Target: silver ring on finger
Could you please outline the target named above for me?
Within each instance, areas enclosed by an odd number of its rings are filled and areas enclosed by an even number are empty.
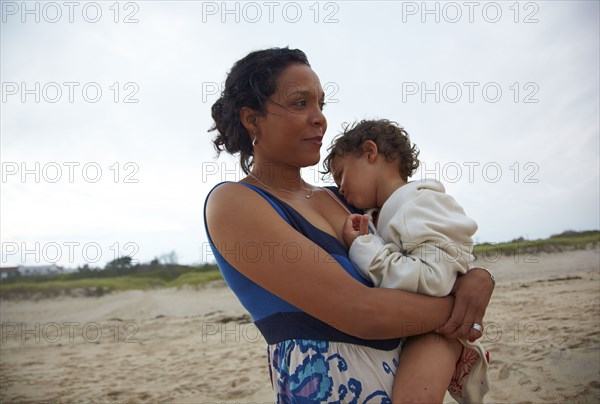
[[[472,323],[471,328],[476,330],[482,333],[483,333],[483,326],[481,324],[477,323],[473,322],[475,323]]]

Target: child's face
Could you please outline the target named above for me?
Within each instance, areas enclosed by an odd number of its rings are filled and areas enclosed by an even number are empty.
[[[366,155],[360,156],[356,156],[349,154],[342,156],[338,156],[334,158],[331,165],[332,169],[333,178],[339,189],[341,195],[352,205],[361,209],[368,209],[377,207],[376,199],[377,193],[377,177],[375,169],[375,165],[368,162]]]

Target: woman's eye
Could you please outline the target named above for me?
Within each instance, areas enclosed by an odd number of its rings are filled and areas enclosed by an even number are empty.
[[[322,111],[327,104],[326,102],[320,102],[319,105],[320,110]]]
[[[295,105],[300,106],[306,106],[306,100],[298,100],[300,101],[296,101]]]

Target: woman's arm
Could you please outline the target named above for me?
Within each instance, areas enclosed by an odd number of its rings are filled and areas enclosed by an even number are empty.
[[[447,321],[453,308],[453,297],[435,298],[396,290],[367,287],[353,279],[338,263],[316,244],[295,230],[276,213],[269,203],[255,192],[240,184],[228,183],[220,186],[213,190],[207,202],[207,225],[213,242],[223,257],[245,276],[289,303],[309,314],[346,333],[365,339],[382,339],[414,335],[432,331]]]

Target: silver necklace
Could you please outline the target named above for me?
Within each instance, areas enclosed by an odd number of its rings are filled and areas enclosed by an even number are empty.
[[[305,187],[306,190],[311,192],[308,194],[304,194],[291,191],[285,189],[272,187],[266,184],[265,184],[252,174],[248,172],[248,175],[255,179],[257,181],[264,186],[269,189],[282,191],[285,192],[304,197],[309,200],[314,194],[314,190],[313,189],[309,189]]]

